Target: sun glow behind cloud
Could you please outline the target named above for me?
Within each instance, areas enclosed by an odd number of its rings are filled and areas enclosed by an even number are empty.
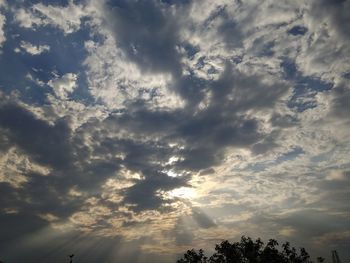
[[[168,193],[170,197],[174,197],[183,198],[189,200],[191,200],[195,198],[196,196],[196,190],[191,187],[179,187],[181,188],[177,188],[169,192]]]

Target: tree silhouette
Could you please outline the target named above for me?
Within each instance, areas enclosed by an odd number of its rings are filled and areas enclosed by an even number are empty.
[[[304,248],[300,248],[299,254],[295,248],[290,246],[289,242],[282,244],[282,250],[278,251],[278,242],[273,239],[269,240],[266,245],[259,239],[254,241],[249,237],[242,236],[240,242],[230,243],[228,240],[224,241],[220,244],[216,245],[215,250],[216,251],[209,259],[204,255],[204,251],[201,249],[197,252],[193,249],[186,252],[183,257],[176,262],[178,263],[312,263],[309,255]],[[324,258],[317,258],[318,262],[323,262]]]
[[[198,254],[193,248],[192,250],[188,250],[186,254],[184,254],[184,258],[177,261],[179,263],[204,263],[208,262],[207,259],[207,258],[204,254],[204,252],[201,248],[198,252]]]

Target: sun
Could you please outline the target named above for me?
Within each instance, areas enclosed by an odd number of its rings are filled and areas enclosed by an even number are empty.
[[[169,196],[175,198],[175,197],[179,198],[190,199],[194,199],[196,196],[197,195],[195,189],[191,187],[180,187],[168,192]]]

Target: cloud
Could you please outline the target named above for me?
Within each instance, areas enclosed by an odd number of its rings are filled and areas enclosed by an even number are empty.
[[[76,87],[76,82],[78,78],[77,74],[71,73],[67,73],[58,78],[53,79],[48,82],[48,85],[53,88],[53,90],[56,96],[61,99],[67,99],[69,94],[73,92]]]
[[[193,213],[192,215],[194,219],[198,224],[200,227],[204,228],[208,228],[216,226],[216,225],[212,220],[212,219],[207,216],[204,212],[197,209],[193,209],[192,212]]]
[[[22,41],[20,44],[20,46],[23,50],[31,55],[39,55],[50,50],[50,47],[47,45],[34,45],[28,42]]]
[[[51,25],[60,29],[66,34],[70,34],[80,29],[81,20],[85,15],[83,7],[79,5],[75,5],[73,1],[70,0],[66,6],[45,5],[41,3],[35,4],[28,10],[23,8],[19,8],[15,13],[15,18],[21,27],[35,30],[36,27]]]
[[[0,2],[0,12],[1,10],[0,17],[0,48],[1,48],[3,44],[6,40],[6,38],[4,30],[5,24],[6,22],[6,18],[4,14],[2,14],[4,6],[5,7],[6,7],[6,3],[5,0],[1,1]]]
[[[3,182],[9,183],[12,187],[17,188],[22,187],[28,181],[27,174],[30,173],[36,173],[40,174],[44,176],[48,175],[51,171],[46,167],[36,164],[32,161],[27,156],[17,149],[11,148],[7,153],[3,153],[0,158],[0,164],[1,170],[0,177],[0,181]]]
[[[156,172],[152,172],[155,174],[145,174],[146,178],[137,183],[133,186],[126,190],[126,193],[124,201],[127,203],[135,204],[137,206],[132,208],[137,211],[144,210],[154,210],[159,208],[167,201],[158,196],[157,195],[157,191],[161,190],[165,191],[169,191],[179,187],[187,185],[188,178],[184,177],[175,178],[168,176],[165,174],[160,174]]]
[[[5,34],[3,28],[5,24],[6,19],[5,16],[1,15],[0,16],[0,45],[2,46],[3,44],[6,40]]]
[[[168,260],[191,247],[211,247],[222,239],[235,239],[244,234],[254,237],[287,239],[297,246],[306,246],[314,254],[349,238],[339,233],[347,229],[349,183],[349,98],[348,45],[346,1],[282,1],[278,3],[250,1],[96,1],[92,0],[50,4],[44,3],[8,2],[4,32],[11,32],[3,46],[2,65],[7,74],[0,78],[0,176],[1,224],[6,226],[1,239],[2,244],[10,240],[6,247],[1,245],[1,254],[23,261],[23,257],[36,259],[34,251],[54,249],[57,254],[68,252],[66,246],[60,246],[58,242],[87,253],[85,262],[94,260],[88,256],[92,250],[101,256],[100,261],[110,261],[125,254],[125,262],[154,262],[155,257]],[[19,47],[33,56],[26,56],[10,47]],[[49,252],[47,262],[63,261],[60,257],[52,258]],[[315,242],[319,237],[321,241],[319,251]],[[17,257],[18,246],[25,251]]]
[[[168,9],[166,4],[156,1],[113,1],[107,3],[105,8],[108,15],[107,20],[116,39],[116,43],[125,53],[129,59],[137,63],[143,71],[168,72],[176,74],[180,73],[180,66],[179,55],[175,47],[180,42],[179,28],[179,14],[180,10],[173,9],[172,11]]]
[[[331,102],[332,104],[331,113],[334,117],[348,119],[349,110],[347,106],[347,102],[350,98],[350,89],[345,82],[343,83],[333,89],[331,93],[331,98],[332,96]]]
[[[349,32],[344,29],[349,26],[350,20],[349,14],[345,11],[349,6],[349,2],[342,0],[337,1],[325,0],[319,1],[314,1],[312,7],[312,14],[317,21],[320,17],[316,15],[322,13],[332,25],[331,28],[337,32],[341,37],[349,38],[350,36]]]
[[[34,28],[34,26],[39,26],[45,23],[43,21],[40,17],[35,16],[33,13],[22,8],[21,8],[17,10],[17,11],[14,15],[16,22],[18,22],[21,27],[26,28]]]
[[[347,8],[348,2],[346,1],[314,1],[309,9],[306,9],[307,15],[303,16],[304,23],[308,30],[305,40],[309,40],[303,43],[302,47],[296,59],[298,65],[304,73],[318,76],[327,81],[337,80],[345,69],[349,63],[348,59],[343,56],[349,51],[346,43],[348,40],[348,36],[343,30],[343,26],[348,23],[348,15],[343,12],[344,8]],[[326,23],[320,23],[320,14],[322,14],[322,21]],[[328,23],[331,26],[326,26]]]
[[[66,123],[63,120],[58,122],[53,126],[50,125],[44,121],[37,119],[29,112],[25,109],[15,104],[2,104],[0,110],[0,127],[9,131],[8,138],[12,143],[17,145],[39,163],[59,169],[68,165],[71,163],[71,152],[69,144],[69,130]],[[41,147],[46,144],[45,148]]]
[[[115,40],[108,31],[103,33],[105,39],[102,43],[98,42],[90,41],[85,42],[85,47],[89,55],[85,59],[84,64],[87,68],[86,73],[90,93],[95,99],[100,101],[110,109],[116,109],[125,108],[129,102],[140,100],[147,102],[152,106],[161,107],[177,108],[182,107],[183,103],[181,99],[173,93],[167,88],[170,79],[169,75],[155,75],[142,72],[139,67],[125,57],[122,50],[117,47]]]

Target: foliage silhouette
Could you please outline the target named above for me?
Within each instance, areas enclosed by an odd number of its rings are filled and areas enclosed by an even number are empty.
[[[223,242],[215,247],[215,253],[209,258],[204,255],[204,251],[201,249],[197,252],[193,249],[186,252],[183,257],[176,262],[179,263],[312,263],[309,255],[304,248],[300,248],[299,254],[295,248],[290,246],[289,242],[282,244],[282,250],[278,251],[278,242],[273,239],[269,240],[266,245],[258,238],[255,242],[249,237],[242,236],[240,242],[231,243],[227,240]],[[324,258],[317,258],[318,262],[323,262]]]

